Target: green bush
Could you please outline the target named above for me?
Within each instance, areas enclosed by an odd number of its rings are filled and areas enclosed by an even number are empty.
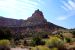
[[[75,42],[75,38],[70,39],[73,41],[71,42]]]
[[[9,41],[12,37],[12,35],[9,29],[4,29],[0,28],[0,40],[5,39],[9,39]]]
[[[33,38],[31,43],[32,43],[33,46],[41,45],[45,45],[45,41],[41,41],[43,40],[40,38]]]
[[[66,42],[68,43],[72,42],[72,39],[70,38],[65,38]]]
[[[0,50],[10,50],[9,44],[10,46],[10,41],[9,40],[3,39],[4,40],[0,40]]]
[[[75,31],[72,31],[72,34],[75,35]]]
[[[0,41],[0,46],[9,46],[10,45],[10,41],[5,39],[1,40]]]
[[[47,40],[46,44],[49,48],[58,47],[62,46],[64,42],[62,42],[64,41],[57,37],[51,37],[51,38]]]
[[[49,47],[43,46],[35,46],[37,47],[32,47],[31,50],[52,50],[48,48]]]
[[[72,31],[73,36],[75,39],[75,31]]]
[[[32,33],[32,35],[33,38],[39,37],[42,38],[50,38],[48,37],[49,33],[50,32],[36,32]]]

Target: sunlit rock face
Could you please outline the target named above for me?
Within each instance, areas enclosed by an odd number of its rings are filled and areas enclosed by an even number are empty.
[[[47,22],[45,18],[44,17],[42,12],[38,10],[36,10],[32,15],[32,16],[27,19],[27,24],[30,25],[34,25],[43,24]]]
[[[36,10],[32,15],[29,19],[28,17],[28,20],[35,21],[33,20],[40,22],[46,22],[46,20],[45,20],[42,12],[38,10]]]

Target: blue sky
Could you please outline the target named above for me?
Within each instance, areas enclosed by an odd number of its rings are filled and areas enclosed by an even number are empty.
[[[67,28],[75,28],[75,21],[74,23],[75,17],[75,0],[0,0],[0,16],[3,16],[9,18],[22,19],[26,19],[31,16],[34,11],[38,9],[39,9],[43,12],[44,16],[48,21],[60,26]]]

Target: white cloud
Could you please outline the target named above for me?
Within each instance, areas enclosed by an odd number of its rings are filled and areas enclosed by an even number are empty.
[[[33,11],[37,9],[39,5],[37,2],[30,0],[18,0],[16,4],[17,6],[16,5],[17,9],[16,8],[17,14],[17,18],[19,19],[22,18],[20,19],[25,19],[29,17],[30,17],[33,12]],[[18,17],[18,16],[22,16],[20,17]],[[30,13],[31,13],[31,14],[30,15]]]
[[[75,2],[71,0],[67,0],[67,2],[66,1],[62,1],[63,5],[61,6],[63,8],[62,6],[66,7],[64,8],[65,10],[68,9],[69,11],[75,10]],[[65,8],[67,8],[65,9]]]
[[[62,8],[67,12],[65,14],[58,17],[57,20],[67,20],[68,19],[74,15],[75,15],[75,2],[71,0],[66,0],[68,1],[62,1],[63,5],[61,5],[61,9]]]
[[[38,9],[39,5],[39,3],[35,1],[31,0],[0,0],[0,10],[4,12],[4,14],[8,14],[7,15],[7,17],[14,18],[20,18],[20,17],[17,16],[19,15],[24,16],[22,18],[25,17],[27,18],[28,16],[27,15],[32,11],[36,9]],[[29,13],[29,11],[30,11],[30,12]],[[1,12],[0,11],[0,13],[1,13]],[[8,13],[6,13],[6,12],[7,12]]]
[[[75,11],[71,11],[71,13],[69,12],[65,15],[60,16],[56,18],[56,19],[61,21],[66,20],[75,15]]]
[[[61,16],[56,19],[58,20],[66,20],[68,18],[65,16]]]
[[[63,1],[61,2],[65,5],[63,5],[66,9],[71,10],[72,10],[72,6],[67,2]]]
[[[65,7],[66,6],[61,6],[61,9],[62,7],[65,11],[69,11],[70,10]]]
[[[36,6],[28,3],[24,3],[23,1],[23,3],[19,1],[17,1],[17,9],[18,7],[21,8],[29,8],[27,9],[31,8],[29,9],[36,8],[38,7]]]
[[[73,9],[75,9],[75,2],[70,0],[68,2]]]

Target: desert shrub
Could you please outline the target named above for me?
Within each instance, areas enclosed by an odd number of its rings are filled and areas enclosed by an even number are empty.
[[[67,50],[66,47],[62,46],[58,47],[58,50]]]
[[[58,50],[58,48],[49,48],[52,50]]]
[[[13,36],[13,37],[15,41],[20,41],[18,40],[23,39],[23,35],[22,37],[21,33],[15,33]]]
[[[14,42],[15,45],[19,45],[19,41],[18,40]]]
[[[33,34],[32,32],[32,37],[35,38],[35,37],[46,38],[50,38],[48,37],[49,33],[47,32],[34,32]]]
[[[47,34],[43,35],[42,34],[42,38],[49,38]]]
[[[75,42],[75,38],[72,38],[72,42]]]
[[[73,36],[75,39],[75,31],[72,31]]]
[[[12,35],[9,29],[0,29],[0,40],[3,39],[9,39],[9,41],[12,37]]]
[[[31,50],[58,50],[58,48],[49,48],[46,46],[35,46],[37,47],[32,47]]]
[[[26,40],[24,40],[24,46],[27,46],[28,44]]]
[[[72,34],[75,35],[75,31],[72,31]]]
[[[7,46],[0,46],[0,50],[9,50],[11,49]]]
[[[0,46],[9,46],[10,45],[10,41],[5,39],[1,40],[0,41]]]
[[[63,33],[63,37],[66,38],[72,38],[73,37],[72,33]]]
[[[35,46],[37,47],[32,47],[31,50],[52,50],[48,48],[49,47],[43,46]]]
[[[51,37],[50,39],[46,41],[46,45],[50,48],[63,46],[64,43],[60,38],[56,37]]]
[[[66,42],[68,43],[72,42],[72,39],[70,38],[65,38]]]
[[[10,43],[9,40],[3,39],[5,40],[0,40],[0,50],[10,50],[10,46],[9,48]]]
[[[40,45],[44,45],[45,43],[46,42],[41,40],[43,39],[39,38],[33,38],[31,43],[33,46]]]

